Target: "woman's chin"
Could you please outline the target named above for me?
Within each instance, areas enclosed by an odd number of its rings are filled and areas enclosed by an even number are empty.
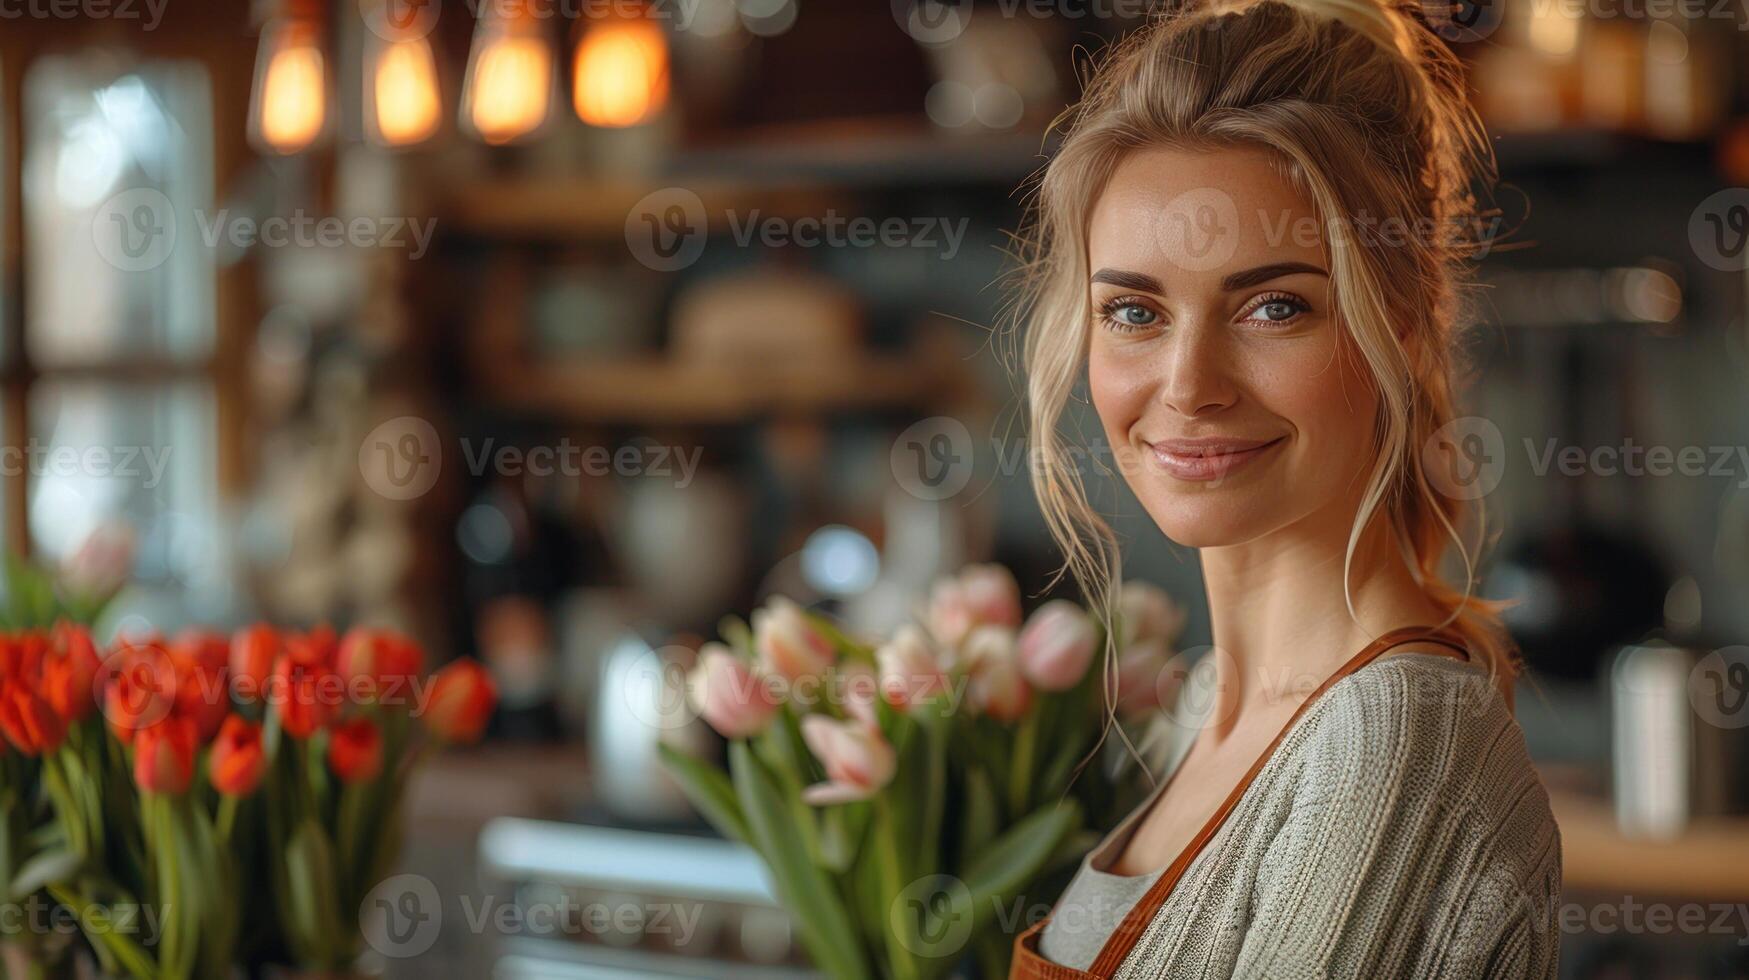
[[[1236,501],[1168,499],[1143,502],[1145,508],[1166,537],[1180,545],[1197,549],[1241,544],[1267,533],[1270,523],[1260,514]]]

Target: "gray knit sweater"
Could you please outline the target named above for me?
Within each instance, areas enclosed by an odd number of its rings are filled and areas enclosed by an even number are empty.
[[[1480,667],[1441,656],[1403,653],[1382,657],[1333,685],[1299,718],[1202,854],[1186,871],[1116,974],[1124,978],[1549,978],[1556,977],[1561,870],[1559,833],[1511,712]],[[1089,855],[1040,936],[1040,951],[1054,962],[1085,969],[1145,887],[1091,870]]]

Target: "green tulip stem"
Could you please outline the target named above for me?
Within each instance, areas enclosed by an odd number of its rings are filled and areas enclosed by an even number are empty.
[[[1029,811],[1029,793],[1034,775],[1034,758],[1037,747],[1039,720],[1039,710],[1030,711],[1022,722],[1017,733],[1011,761],[1009,788],[1010,814],[1016,819]]]

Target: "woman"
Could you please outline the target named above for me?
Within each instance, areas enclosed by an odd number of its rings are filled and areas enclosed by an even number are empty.
[[[1510,709],[1514,653],[1491,609],[1474,598],[1451,391],[1458,274],[1476,245],[1474,184],[1490,172],[1486,136],[1464,100],[1460,65],[1417,9],[1373,0],[1212,0],[1174,11],[1121,43],[1095,73],[1039,186],[1021,307],[1032,428],[1045,464],[1034,471],[1042,507],[1082,586],[1106,608],[1115,607],[1116,541],[1087,503],[1058,430],[1062,411],[1083,377],[1123,477],[1167,537],[1199,550],[1213,620],[1215,696],[1192,721],[1193,736],[1152,795],[1089,857],[1051,915],[1017,941],[1014,977],[1555,977],[1560,838]],[[1461,558],[1462,587],[1441,578],[1445,557]]]

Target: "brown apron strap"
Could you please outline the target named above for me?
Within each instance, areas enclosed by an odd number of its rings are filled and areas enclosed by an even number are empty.
[[[1109,938],[1088,972],[1101,980],[1110,980],[1196,856],[1204,849],[1297,720],[1328,688],[1388,650],[1408,642],[1427,642],[1449,647],[1468,658],[1468,651],[1461,636],[1452,630],[1423,627],[1406,627],[1387,632],[1371,642],[1322,683],[1298,708],[1199,832],[1129,912]]]

